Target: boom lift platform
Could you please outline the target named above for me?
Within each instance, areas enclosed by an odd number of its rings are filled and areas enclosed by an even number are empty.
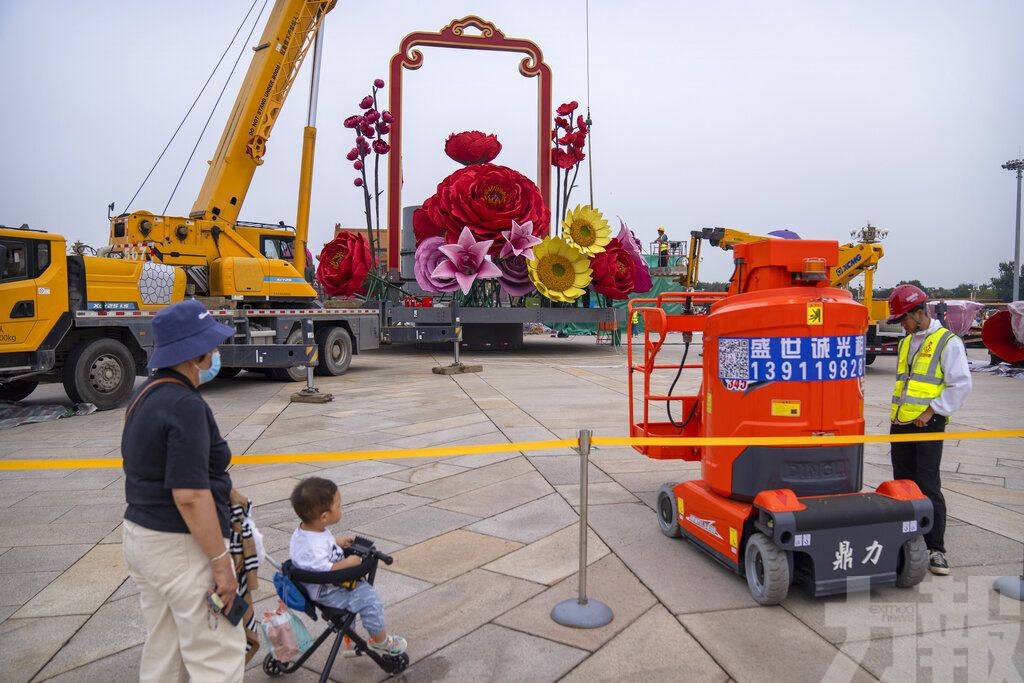
[[[673,292],[630,302],[630,314],[638,311],[644,322],[643,357],[634,357],[632,344],[628,347],[630,435],[634,437],[795,437],[860,435],[864,433],[863,382],[868,312],[847,290],[830,285],[828,273],[838,262],[839,244],[833,241],[761,240],[734,245],[736,268],[727,293]],[[862,492],[863,446],[859,444],[805,446],[636,446],[650,458],[701,461],[702,480],[663,485],[657,499],[657,515],[662,532],[671,537],[683,536],[731,570],[745,576],[752,596],[763,605],[784,601],[792,582],[816,596],[881,585],[913,586],[924,578],[928,557],[923,535],[932,527],[932,505],[912,481],[886,481],[873,493]],[[684,352],[679,364],[658,361],[668,334],[683,334]],[[676,383],[685,369],[701,369],[701,387],[695,395],[673,394]],[[695,332],[703,335],[703,363],[687,361]],[[667,419],[657,419],[651,411],[665,409]]]

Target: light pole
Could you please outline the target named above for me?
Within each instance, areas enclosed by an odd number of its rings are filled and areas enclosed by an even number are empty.
[[[1020,244],[1021,222],[1021,190],[1022,172],[1024,172],[1024,159],[1016,159],[1008,162],[1002,165],[1003,169],[1015,171],[1017,179],[1016,211],[1015,216],[1016,219],[1013,269],[1011,281],[1012,283],[1012,300],[1016,301],[1020,300],[1019,284],[1020,276]]]

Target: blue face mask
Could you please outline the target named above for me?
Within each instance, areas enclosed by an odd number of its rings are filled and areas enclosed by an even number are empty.
[[[215,350],[212,355],[211,367],[205,369],[199,368],[199,384],[201,385],[211,381],[217,376],[221,368],[221,362],[219,352]]]

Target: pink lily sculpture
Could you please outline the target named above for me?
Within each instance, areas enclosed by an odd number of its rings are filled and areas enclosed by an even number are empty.
[[[541,243],[541,239],[533,234],[533,221],[525,221],[521,226],[513,218],[511,230],[504,231],[500,234],[506,239],[499,255],[501,259],[523,255],[528,260],[534,259],[532,247]]]
[[[502,274],[500,269],[485,258],[494,240],[476,241],[469,227],[464,227],[457,243],[441,245],[438,249],[448,258],[440,262],[431,274],[432,278],[455,278],[464,294],[468,294],[475,280],[496,278]]]

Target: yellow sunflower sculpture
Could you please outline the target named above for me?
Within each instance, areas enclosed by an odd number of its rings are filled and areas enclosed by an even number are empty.
[[[560,237],[549,236],[533,248],[534,258],[527,261],[528,275],[540,294],[553,301],[572,302],[584,293],[584,289],[592,280],[592,271],[588,257],[575,245]]]
[[[612,241],[611,230],[608,222],[600,212],[587,205],[582,206],[578,205],[572,210],[568,211],[565,219],[562,224],[564,237],[572,244],[576,246],[585,254],[589,256],[605,251],[605,246]]]

